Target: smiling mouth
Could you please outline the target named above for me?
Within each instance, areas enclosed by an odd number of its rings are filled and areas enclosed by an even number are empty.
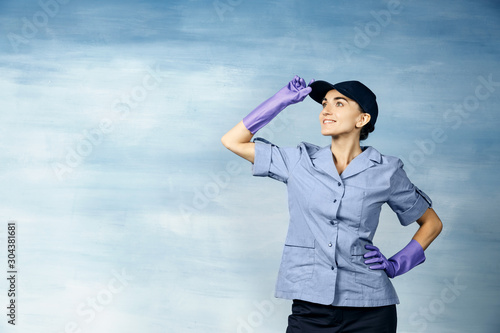
[[[336,121],[329,119],[325,119],[324,121],[323,119],[323,124],[331,124],[335,122],[336,122]]]

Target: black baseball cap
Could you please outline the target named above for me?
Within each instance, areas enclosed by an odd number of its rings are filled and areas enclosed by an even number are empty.
[[[370,122],[367,124],[369,132],[372,132],[378,115],[378,106],[376,100],[376,96],[369,88],[359,81],[346,81],[334,84],[324,81],[319,80],[309,84],[312,90],[309,96],[318,103],[322,104],[324,98],[328,91],[335,89],[343,95],[357,102],[363,110],[371,116]]]

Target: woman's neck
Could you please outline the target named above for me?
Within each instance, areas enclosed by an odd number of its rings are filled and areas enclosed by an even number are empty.
[[[362,152],[359,141],[359,139],[346,138],[338,137],[332,137],[331,150],[333,155],[333,159],[339,175],[344,171],[352,160]]]

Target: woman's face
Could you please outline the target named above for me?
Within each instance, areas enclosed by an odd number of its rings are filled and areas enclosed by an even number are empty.
[[[358,134],[363,125],[369,122],[370,118],[369,114],[360,112],[361,109],[357,102],[343,95],[336,90],[330,90],[322,101],[323,109],[319,116],[321,127],[321,133],[325,136],[332,136],[336,137],[341,136]]]

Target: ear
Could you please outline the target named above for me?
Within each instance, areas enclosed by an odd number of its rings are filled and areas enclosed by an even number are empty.
[[[363,113],[358,117],[358,121],[356,123],[356,127],[362,128],[365,125],[370,121],[371,117],[371,115],[367,113]]]

